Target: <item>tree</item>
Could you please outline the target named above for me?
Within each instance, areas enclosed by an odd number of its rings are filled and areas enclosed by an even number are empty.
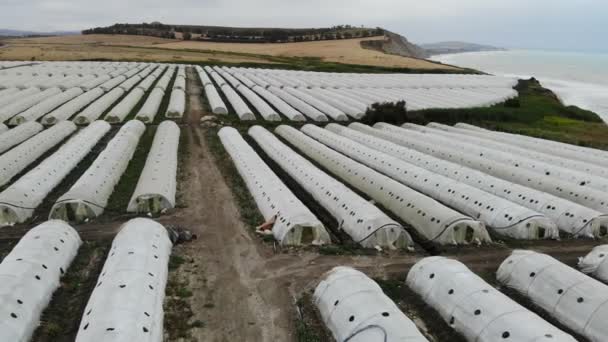
[[[191,40],[192,38],[192,34],[189,32],[185,32],[182,34],[183,40]]]

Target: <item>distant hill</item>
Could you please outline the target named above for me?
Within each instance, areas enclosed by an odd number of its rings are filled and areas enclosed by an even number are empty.
[[[505,49],[492,46],[471,43],[454,41],[448,41],[446,42],[442,42],[426,44],[420,44],[420,46],[427,51],[429,55],[433,55],[455,53],[475,52],[488,51],[504,51]]]
[[[131,24],[116,24],[106,27],[100,27],[84,30],[81,34],[114,34],[151,36],[163,38],[220,42],[251,43],[278,43],[325,40],[330,40],[381,36],[384,31],[379,28],[373,28],[357,27],[349,25],[341,25],[324,28],[255,28],[195,25],[176,25],[153,22],[154,23]]]
[[[421,58],[422,59],[427,58],[431,55],[426,50],[415,44],[408,41],[404,36],[385,30],[383,39],[362,41],[361,45],[363,48],[375,50],[389,54],[407,57]]]
[[[81,32],[73,31],[60,31],[44,32],[30,31],[26,31],[7,29],[0,29],[0,36],[20,37],[35,36],[58,36],[73,35],[78,34]]]

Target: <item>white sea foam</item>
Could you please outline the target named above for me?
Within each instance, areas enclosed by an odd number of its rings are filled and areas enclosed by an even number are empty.
[[[480,52],[434,56],[433,59],[444,63],[473,68],[494,74],[527,78],[534,76],[546,87],[550,89],[567,105],[574,105],[595,112],[608,124],[608,55],[604,54],[561,52],[514,50],[512,51]]]

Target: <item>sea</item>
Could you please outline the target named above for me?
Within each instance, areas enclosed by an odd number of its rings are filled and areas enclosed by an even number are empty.
[[[597,113],[608,124],[608,53],[568,52],[532,50],[508,50],[506,51],[476,52],[455,54],[435,55],[432,59],[443,63],[470,68],[497,75],[513,76],[523,78],[536,77],[543,86],[551,90],[567,105],[574,105]]]

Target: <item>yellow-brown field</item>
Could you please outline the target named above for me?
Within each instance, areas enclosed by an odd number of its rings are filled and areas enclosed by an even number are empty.
[[[385,54],[381,52],[361,48],[360,41],[366,39],[379,39],[373,38],[277,44],[249,44],[182,41],[151,37],[126,35],[78,35],[74,36],[16,39],[6,40],[7,46],[0,50],[0,60],[85,60],[96,59],[142,61],[174,62],[185,61],[194,62],[201,61],[217,61],[237,63],[276,63],[276,57],[317,57],[323,61],[350,64],[419,69],[453,69],[455,68],[424,60]]]

